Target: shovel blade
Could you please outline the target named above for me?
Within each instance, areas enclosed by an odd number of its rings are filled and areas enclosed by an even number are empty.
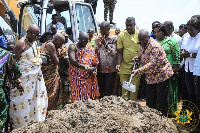
[[[129,82],[125,81],[123,81],[122,87],[127,90],[135,93],[136,91],[136,86],[133,84]]]

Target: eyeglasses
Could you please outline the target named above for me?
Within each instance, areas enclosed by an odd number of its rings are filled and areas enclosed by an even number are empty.
[[[179,28],[182,28],[187,29],[187,26],[185,25],[180,25]]]
[[[35,37],[38,37],[40,35],[35,33],[34,33],[30,30],[28,30],[31,34],[32,35]]]

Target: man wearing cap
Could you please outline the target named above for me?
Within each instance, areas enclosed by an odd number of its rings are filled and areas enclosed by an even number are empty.
[[[181,37],[178,35],[174,33],[174,29],[173,22],[171,21],[165,21],[164,24],[166,26],[168,34],[169,37],[174,38],[176,39],[179,45],[180,48],[181,46]]]

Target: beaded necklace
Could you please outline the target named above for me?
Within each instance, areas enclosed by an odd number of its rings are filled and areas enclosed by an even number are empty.
[[[39,52],[37,44],[36,46],[36,50],[34,50],[33,46],[32,48],[33,43],[30,43],[26,37],[25,38],[25,39],[29,45],[32,49],[33,51],[34,57],[39,57]]]

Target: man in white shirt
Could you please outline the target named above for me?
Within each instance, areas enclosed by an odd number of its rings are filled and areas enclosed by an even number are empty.
[[[183,58],[182,57],[181,62],[179,66],[180,68],[178,80],[178,88],[179,86],[178,90],[179,98],[181,98],[183,100],[188,100],[188,93],[185,81],[185,59]],[[179,35],[181,38],[181,45],[186,43],[183,41],[187,41],[188,40],[183,38],[186,36],[188,36],[189,33],[187,32],[187,28],[186,24],[181,24],[179,27]]]
[[[58,30],[62,30],[65,31],[64,25],[60,22],[58,20],[58,15],[57,14],[53,14],[52,17],[52,22],[47,25],[46,28],[46,32],[50,32],[51,29],[50,28],[52,24],[55,24],[56,25]]]
[[[164,25],[166,25],[167,30],[168,34],[169,37],[174,38],[176,39],[179,45],[180,48],[181,46],[181,37],[178,35],[174,33],[174,29],[173,22],[171,21],[166,21],[165,20]]]

